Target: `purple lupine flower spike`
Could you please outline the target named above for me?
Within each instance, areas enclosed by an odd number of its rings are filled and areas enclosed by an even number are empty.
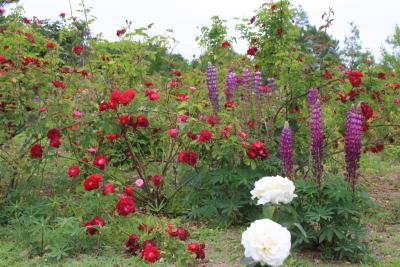
[[[294,171],[293,166],[294,161],[293,158],[293,134],[288,122],[286,121],[283,128],[281,133],[279,146],[280,158],[282,162],[282,171],[283,175],[292,179]]]
[[[316,88],[313,87],[309,89],[308,94],[308,105],[311,111],[312,111],[312,108],[316,102],[318,98],[319,92],[320,91]]]
[[[261,119],[263,115],[262,113],[263,103],[264,99],[262,98],[264,97],[262,87],[262,75],[260,71],[256,71],[254,74],[254,91],[256,99],[256,114],[259,121],[261,124]]]
[[[362,132],[363,116],[360,107],[355,108],[353,105],[347,115],[347,119],[345,137],[345,154],[346,164],[347,180],[351,185],[354,192],[357,179],[358,175],[359,162],[361,151],[361,142]]]
[[[250,73],[248,69],[244,68],[242,71],[242,80],[243,92],[242,90],[243,100],[244,102],[249,103],[251,98],[252,90],[251,80],[252,80]]]
[[[314,105],[312,110],[311,119],[311,152],[313,169],[315,177],[317,181],[319,187],[321,187],[321,178],[323,170],[324,145],[324,137],[325,137],[323,129],[322,118],[322,111],[321,106],[319,100],[317,100]]]
[[[227,75],[226,84],[226,90],[225,92],[227,101],[232,101],[233,94],[237,91],[237,77],[233,69],[234,68],[230,68]]]
[[[219,98],[219,93],[217,84],[216,67],[212,65],[209,63],[208,67],[207,76],[207,85],[209,94],[209,98],[211,103],[213,107],[214,113],[218,113],[220,111]]]
[[[277,88],[277,86],[275,82],[276,79],[274,77],[271,77],[267,78],[267,83],[268,81],[267,85],[269,88],[269,92],[272,92],[276,90]]]

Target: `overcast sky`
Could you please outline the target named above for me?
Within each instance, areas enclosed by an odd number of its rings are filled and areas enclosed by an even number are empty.
[[[92,13],[98,18],[92,27],[95,33],[102,32],[104,37],[111,40],[116,40],[116,30],[124,26],[126,19],[133,21],[133,27],[145,26],[151,23],[155,23],[152,30],[154,34],[163,33],[168,29],[173,29],[175,38],[180,42],[174,51],[182,54],[189,59],[194,55],[199,56],[200,51],[194,39],[200,33],[199,26],[209,25],[211,16],[218,15],[222,18],[228,20],[228,24],[231,30],[230,34],[235,34],[234,29],[235,22],[234,17],[251,17],[254,10],[267,1],[254,0],[139,0],[85,0],[85,4],[93,8]],[[322,25],[321,14],[331,6],[335,12],[333,26],[327,31],[343,44],[344,36],[350,32],[349,22],[354,21],[359,29],[363,47],[368,49],[379,57],[380,49],[389,35],[393,34],[395,25],[400,23],[400,0],[382,0],[378,1],[366,0],[292,0],[291,3],[295,6],[302,5],[309,17],[311,23],[318,26]],[[36,16],[40,18],[56,19],[61,11],[69,15],[70,11],[68,0],[20,0],[20,4],[24,5],[27,17]],[[74,15],[78,15],[76,11],[79,7],[80,0],[70,0]],[[244,52],[246,47],[243,42],[233,46],[240,52]]]

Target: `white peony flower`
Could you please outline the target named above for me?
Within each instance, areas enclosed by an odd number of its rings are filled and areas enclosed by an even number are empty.
[[[275,204],[283,203],[286,204],[291,202],[296,195],[294,193],[295,187],[292,181],[287,178],[284,178],[280,176],[274,176],[270,177],[264,177],[259,180],[255,182],[255,188],[250,192],[252,195],[252,199],[258,198],[257,205],[261,205],[265,204],[269,202]]]
[[[289,255],[291,246],[291,237],[290,232],[279,224],[267,219],[255,220],[242,234],[241,244],[244,246],[245,250],[244,255],[263,265],[267,264],[271,266],[280,266]]]

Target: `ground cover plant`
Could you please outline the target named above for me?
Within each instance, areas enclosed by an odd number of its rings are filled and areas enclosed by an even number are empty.
[[[399,164],[400,106],[399,27],[388,40],[394,51],[382,50],[382,61],[376,61],[370,53],[360,50],[356,26],[347,40],[342,51],[328,32],[334,13],[330,9],[323,16],[324,24],[318,28],[309,23],[305,12],[286,1],[264,3],[251,17],[237,21],[237,30],[249,46],[246,55],[237,54],[231,47],[236,38],[228,35],[226,21],[214,16],[209,26],[203,26],[197,40],[205,52],[191,63],[170,50],[176,39],[162,35],[151,36],[147,31],[153,26],[134,28],[130,22],[115,31],[119,41],[110,42],[92,33],[90,26],[94,19],[83,0],[78,18],[60,13],[58,21],[25,17],[21,6],[4,13],[10,5],[3,1],[0,6],[0,176],[1,235],[0,250],[5,265],[47,265],[62,264],[94,266],[103,261],[124,266],[193,266],[226,264],[230,265],[313,266],[316,258],[336,264],[345,263],[376,264],[378,255],[373,252],[377,245],[381,254],[398,256],[392,248],[378,245],[390,231],[395,233],[399,222],[398,177],[389,175],[380,165],[389,160],[395,166]],[[229,240],[233,245],[222,245],[221,240]],[[381,201],[385,193],[390,201]],[[399,244],[394,237],[390,244]]]

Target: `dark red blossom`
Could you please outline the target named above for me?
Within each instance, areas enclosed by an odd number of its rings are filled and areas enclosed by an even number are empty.
[[[254,56],[258,49],[256,48],[258,47],[252,47],[247,50],[247,55]]]
[[[89,221],[84,224],[86,227],[86,232],[91,235],[92,235],[96,234],[98,230],[91,226],[103,227],[105,224],[105,222],[102,217],[98,216],[95,217],[95,218],[90,221]]]
[[[43,147],[39,144],[34,144],[31,148],[31,154],[32,158],[41,158],[42,156],[43,151]]]
[[[196,258],[199,259],[204,259],[205,257],[205,244],[203,243],[197,243],[193,242],[188,244],[188,250],[194,253],[196,253]]]
[[[178,161],[181,163],[185,163],[192,166],[195,166],[197,162],[198,156],[196,152],[192,151],[181,151],[178,156]]]
[[[358,87],[360,86],[362,82],[361,78],[363,77],[363,73],[359,71],[346,71],[346,73],[348,76],[349,81],[352,85],[354,87]]]
[[[230,42],[226,41],[224,41],[221,45],[222,48],[227,48],[231,46]]]
[[[184,241],[188,239],[189,235],[189,233],[185,228],[181,227],[177,227],[177,230],[175,231],[173,231],[173,226],[170,224],[168,224],[168,234],[172,237],[177,237],[181,240]]]
[[[374,117],[374,110],[370,107],[368,103],[364,102],[362,102],[361,105],[361,110],[363,115],[366,120],[370,119],[370,118]]]
[[[163,177],[159,175],[155,175],[156,176],[152,176],[150,179],[150,180],[154,185],[158,187],[159,186],[161,185],[163,178]]]
[[[79,167],[75,165],[71,166],[68,170],[68,175],[71,177],[75,177],[79,175],[80,171]]]
[[[115,193],[115,189],[114,185],[110,183],[107,183],[103,185],[103,195],[107,195],[113,193]]]
[[[99,185],[103,178],[102,175],[98,174],[92,174],[84,180],[83,187],[84,185],[85,190],[90,191],[94,190],[95,189],[99,188]]]
[[[83,51],[83,46],[79,44],[77,45],[73,48],[73,52],[77,55],[80,56]]]
[[[66,88],[66,84],[59,80],[55,80],[51,83],[53,83],[54,87],[62,89],[65,89]]]
[[[205,129],[202,129],[200,132],[199,136],[198,137],[198,141],[201,142],[206,142],[210,141],[213,137],[213,136],[212,132],[209,131]]]
[[[133,197],[126,195],[120,195],[119,198],[119,202],[118,202],[116,207],[119,214],[123,216],[126,216],[133,212],[135,212],[135,203]]]
[[[148,246],[144,246],[144,247],[140,253],[140,256],[145,260],[152,263],[156,262],[160,257],[160,252],[158,248],[154,245],[146,245]]]
[[[377,77],[382,80],[386,80],[386,74],[383,72],[381,72],[377,74]]]
[[[149,122],[145,115],[144,114],[140,114],[139,116],[138,114],[137,121],[137,125],[138,127],[147,128],[149,126]]]
[[[135,234],[130,234],[127,241],[125,241],[125,248],[126,252],[131,254],[135,256],[140,247],[138,243],[139,239],[139,236]]]
[[[102,170],[104,170],[105,166],[108,164],[108,160],[107,156],[106,156],[102,154],[97,154],[93,162],[93,165],[101,169]]]

